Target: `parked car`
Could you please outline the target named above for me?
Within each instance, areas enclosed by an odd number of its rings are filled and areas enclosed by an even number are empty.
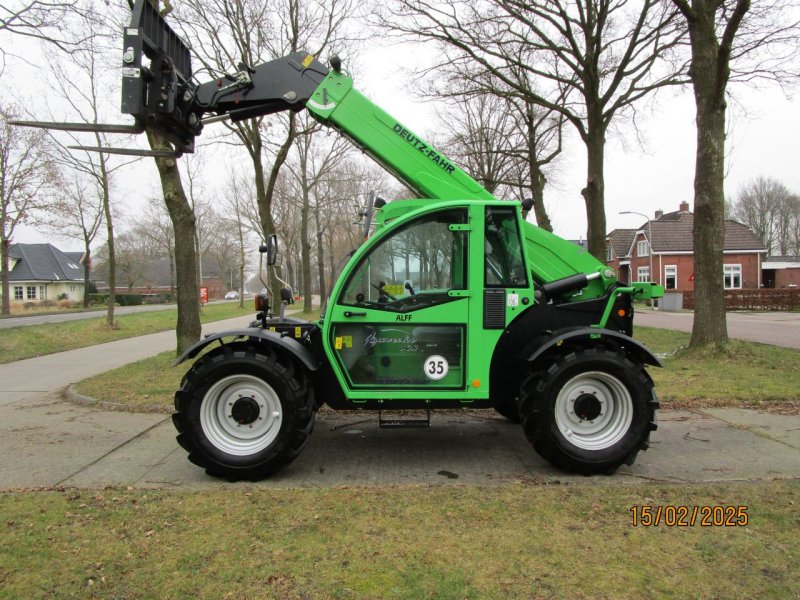
[[[224,297],[226,299],[239,299],[240,297],[239,292],[237,291],[232,291],[234,290],[227,292]]]

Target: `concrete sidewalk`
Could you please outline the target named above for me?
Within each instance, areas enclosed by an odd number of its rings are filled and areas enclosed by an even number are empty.
[[[606,484],[621,484],[645,480],[673,482],[734,481],[773,478],[800,478],[800,416],[780,416],[739,409],[718,409],[698,411],[660,411],[660,429],[653,433],[651,449],[613,477],[579,477],[555,470],[536,455],[519,427],[489,411],[435,412],[429,429],[379,429],[374,413],[322,413],[308,446],[299,459],[275,477],[257,484],[266,487],[322,487],[348,485],[380,486],[401,484],[460,483],[495,485],[515,481],[571,481]],[[0,450],[6,458],[0,474],[0,489],[64,485],[81,487],[128,486],[151,488],[214,488],[232,484],[210,478],[187,461],[185,452],[177,445],[171,419],[166,415],[110,412],[71,404],[63,399],[60,392],[70,383],[173,347],[175,332],[165,332],[18,362],[0,366]],[[205,333],[245,325],[250,318],[238,318],[204,326]]]

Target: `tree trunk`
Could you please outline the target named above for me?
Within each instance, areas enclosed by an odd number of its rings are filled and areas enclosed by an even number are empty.
[[[531,176],[530,189],[533,200],[533,209],[537,224],[541,228],[551,232],[553,231],[552,224],[550,220],[544,204],[544,197],[543,193],[546,182],[546,178],[538,165],[532,159],[530,168]]]
[[[587,186],[580,192],[585,200],[587,219],[587,239],[589,252],[599,260],[605,261],[606,251],[605,247],[606,231],[606,222],[604,204],[604,153],[605,131],[601,114],[595,115],[590,114],[588,132],[584,140],[587,150]]]
[[[694,187],[694,225],[693,232],[695,267],[695,313],[690,346],[724,345],[728,340],[723,279],[724,217],[724,149],[726,104],[724,95],[725,83],[720,81],[721,76],[727,81],[727,72],[720,73],[718,66],[719,57],[713,10],[710,15],[697,11],[697,17],[689,26],[692,49],[692,61],[690,71],[696,103],[697,148]]]
[[[526,114],[528,153],[530,183],[529,185],[533,200],[533,209],[537,224],[541,228],[551,232],[553,231],[551,222],[548,215],[544,204],[543,193],[546,182],[546,178],[541,169],[541,163],[537,160],[538,138],[538,134],[536,126],[536,116],[533,105],[529,103],[526,106]]]
[[[275,189],[280,170],[288,157],[289,151],[297,135],[295,121],[295,116],[293,112],[289,116],[289,124],[286,138],[278,150],[265,186],[263,168],[261,158],[261,142],[260,138],[256,141],[253,155],[257,201],[264,239],[275,232],[274,222],[271,213],[271,207]],[[280,289],[281,285],[276,278],[271,278],[268,282],[272,288],[271,292],[275,308],[279,309],[280,297]]]
[[[301,208],[301,249],[302,271],[303,299],[303,308],[304,312],[310,312],[312,309],[312,302],[311,267],[310,262],[311,246],[309,238],[308,229],[310,202],[308,191],[304,188],[303,193],[303,204]],[[304,163],[301,168],[305,169]]]
[[[86,308],[90,307],[89,288],[91,261],[91,256],[90,243],[88,239],[85,239],[84,254],[84,290],[83,307]]]
[[[177,288],[177,310],[178,314],[176,330],[177,344],[176,352],[180,354],[200,339],[201,328],[198,304],[197,267],[195,247],[195,216],[184,191],[175,158],[155,158],[161,181],[165,201],[174,229],[175,256]],[[151,147],[155,150],[170,150],[171,146],[160,135],[147,131]]]
[[[325,271],[323,237],[323,233],[320,226],[319,206],[316,206],[314,212],[314,217],[317,236],[317,256],[318,268],[319,292],[321,300],[324,300],[326,296]]]
[[[115,327],[116,277],[116,261],[114,231],[113,220],[110,205],[110,192],[108,180],[108,175],[105,166],[105,159],[101,153],[100,158],[101,184],[103,197],[103,208],[106,225],[108,256],[108,280],[109,292],[107,302],[108,304],[106,318],[107,326],[112,328]],[[98,146],[101,145],[98,141]]]
[[[1,271],[2,285],[2,315],[11,315],[10,306],[10,263],[9,256],[10,242],[2,233],[2,237],[0,240],[0,251],[2,255],[0,259],[2,263]]]
[[[169,249],[168,250],[169,272],[170,282],[170,301],[175,301],[175,266],[174,247]]]

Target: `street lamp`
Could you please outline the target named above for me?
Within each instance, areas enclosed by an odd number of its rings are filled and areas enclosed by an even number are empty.
[[[635,211],[622,211],[618,214],[634,214],[642,217],[647,220],[647,238],[649,262],[649,277],[651,282],[655,283],[655,279],[653,276],[653,257],[652,259],[653,252],[651,240],[652,238],[651,225],[651,221],[648,215]],[[650,302],[651,309],[653,306],[653,300],[651,297]]]

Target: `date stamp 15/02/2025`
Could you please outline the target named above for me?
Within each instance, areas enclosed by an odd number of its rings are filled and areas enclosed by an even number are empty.
[[[632,516],[632,526],[652,527],[665,526],[689,527],[698,525],[702,527],[732,527],[747,526],[749,522],[748,506],[744,505],[634,505],[629,510]]]

